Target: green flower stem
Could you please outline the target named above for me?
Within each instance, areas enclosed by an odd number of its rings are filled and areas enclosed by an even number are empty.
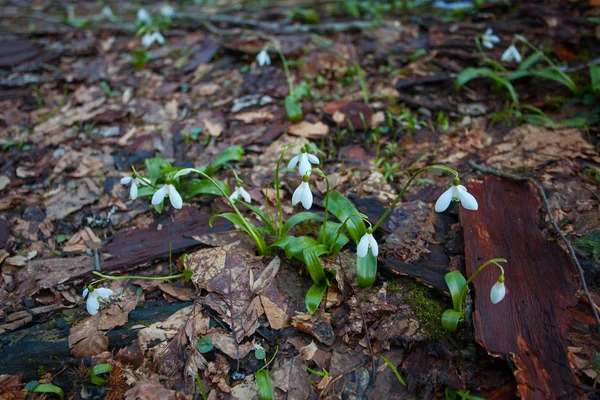
[[[276,213],[278,217],[279,221],[278,231],[277,233],[280,238],[282,234],[283,222],[283,212],[280,191],[280,185],[279,176],[280,166],[283,159],[289,148],[288,146],[283,146],[283,151],[279,158],[276,166],[275,177],[275,182],[276,198],[277,202],[276,207]]]
[[[344,220],[342,224],[338,229],[337,233],[329,249],[329,253],[331,253],[340,235],[344,229],[347,223],[350,219],[351,218],[355,216],[359,217],[364,220],[365,219],[365,215],[361,213],[357,213],[355,212],[350,215]]]
[[[416,171],[411,177],[405,185],[401,191],[386,211],[373,227],[374,232],[379,226],[388,216],[402,197],[409,186],[414,180],[417,176],[423,172],[433,169],[440,169],[449,172],[458,178],[458,172],[451,168],[441,165],[431,165],[422,168]]]
[[[192,172],[197,173],[205,178],[211,182],[224,197],[244,224],[247,232],[251,235],[255,242],[258,248],[259,253],[262,255],[266,254],[267,250],[263,239],[255,234],[246,220],[235,205],[235,204],[216,182],[207,174],[202,171],[192,168],[179,171],[176,176],[183,171],[190,171],[185,174]]]
[[[134,275],[122,276],[115,276],[105,275],[97,271],[93,271],[92,273],[102,278],[102,279],[93,282],[89,285],[93,285],[106,280],[114,280],[135,279],[152,280],[156,281],[176,279],[185,277],[184,273],[160,277],[135,276]]]
[[[284,70],[289,87],[290,96],[294,96],[294,88],[287,60],[284,54],[281,50],[279,46],[277,46],[271,45],[270,47],[274,48],[278,53],[282,62],[284,69]]]
[[[328,207],[329,199],[330,185],[329,181],[327,177],[322,171],[321,169],[317,168],[316,168],[312,170],[318,175],[325,179],[326,183],[326,189],[325,206],[323,222],[323,235],[326,236],[326,230],[328,215]]]
[[[233,167],[228,164],[223,164],[223,166],[231,170],[233,173],[236,180],[236,185],[239,183],[243,183],[243,182],[239,177],[237,173]]]
[[[279,345],[277,345],[275,349],[275,351],[270,360],[262,367],[259,369],[267,369],[268,366],[274,361],[275,357],[277,354],[279,349]]]
[[[459,304],[461,309],[456,311],[463,312],[462,307],[468,291],[468,286],[475,277],[487,266],[493,264],[497,266],[501,271],[501,276],[504,276],[504,270],[501,265],[498,264],[501,262],[507,262],[507,260],[503,258],[495,258],[487,261],[480,266],[478,268],[468,279],[462,289],[460,295],[460,300]]]
[[[530,42],[523,36],[519,34],[516,34],[515,37],[518,40],[522,42],[535,52],[540,54],[541,55],[543,60],[547,62],[550,66],[557,69],[557,66],[553,63],[551,59],[549,58],[541,51],[534,45]]]

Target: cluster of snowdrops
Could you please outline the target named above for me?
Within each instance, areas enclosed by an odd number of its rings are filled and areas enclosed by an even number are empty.
[[[318,166],[320,161],[307,144],[287,162],[287,168],[282,168],[288,148],[284,147],[275,167],[274,179],[265,187],[265,203],[258,207],[252,204],[251,194],[243,187],[243,182],[229,162],[241,160],[242,149],[235,145],[220,155],[215,163],[201,169],[172,167],[165,159],[157,158],[146,160],[147,175],[142,175],[133,168],[133,175],[121,178],[121,184],[130,186],[129,196],[133,200],[139,197],[151,197],[151,203],[158,212],[162,212],[167,198],[173,208],[182,209],[184,201],[198,194],[222,195],[233,211],[212,216],[210,226],[215,218],[225,218],[251,236],[255,243],[259,254],[264,255],[277,251],[284,252],[286,257],[298,259],[305,264],[313,282],[305,297],[305,304],[308,311],[313,312],[317,309],[323,296],[334,279],[336,270],[324,268],[320,257],[336,254],[352,240],[356,246],[357,264],[357,284],[363,288],[373,284],[376,276],[379,247],[374,233],[398,203],[409,186],[420,173],[433,169],[443,170],[452,176],[450,187],[440,195],[435,204],[435,212],[444,212],[453,201],[460,202],[465,209],[474,211],[478,210],[478,202],[460,182],[458,172],[444,165],[430,165],[415,171],[379,220],[372,224],[367,216],[359,212],[351,202],[338,191],[330,190],[328,178]],[[447,311],[442,319],[444,326],[453,331],[463,319],[462,306],[471,280],[487,265],[497,265],[501,272],[497,282],[491,289],[491,302],[498,303],[505,297],[504,272],[499,263],[507,260],[493,259],[486,262],[467,280],[456,270],[446,275],[446,280],[453,298],[453,309]],[[305,210],[286,217],[282,208],[283,195],[280,180],[281,173],[294,171],[299,173],[299,183],[290,200],[293,206],[301,205]],[[104,280],[133,278],[129,277],[109,276],[94,272],[101,278],[88,285],[83,295],[88,297],[87,304],[88,312],[93,315],[99,311],[100,299],[106,299],[113,294],[110,289],[93,287]],[[326,192],[323,202],[323,213],[310,212],[314,202],[311,185],[311,179],[325,179]],[[310,220],[320,222],[318,230],[311,235],[295,236],[290,233],[297,224]],[[223,182],[212,176],[222,167],[229,168],[234,174],[236,183],[233,191]],[[242,206],[256,215],[263,225],[257,226],[241,212]],[[268,205],[268,190],[275,190],[276,204]],[[166,279],[190,276],[189,271],[184,271],[180,274],[161,278]],[[198,174],[200,179],[184,180],[189,174]]]

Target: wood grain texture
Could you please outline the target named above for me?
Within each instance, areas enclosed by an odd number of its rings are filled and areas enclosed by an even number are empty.
[[[572,368],[567,353],[566,331],[572,318],[568,310],[577,304],[579,286],[576,269],[566,253],[556,244],[544,239],[539,226],[539,213],[540,201],[532,185],[515,183],[489,177],[482,183],[473,183],[469,190],[479,201],[479,211],[473,212],[461,208],[461,222],[464,228],[466,271],[469,276],[486,260],[500,256],[508,260],[505,269],[507,295],[503,301],[495,305],[490,302],[490,290],[500,273],[495,267],[488,267],[474,281],[476,298],[473,319],[476,339],[492,354],[508,360],[517,381],[519,395],[524,399],[584,398],[577,390],[578,381]]]

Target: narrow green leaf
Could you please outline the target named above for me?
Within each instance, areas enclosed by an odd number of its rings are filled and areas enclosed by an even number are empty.
[[[213,195],[220,195],[222,194],[213,183],[206,179],[194,179],[185,184],[183,195],[186,198],[190,198],[200,194]],[[214,180],[225,193],[229,194],[229,189],[227,185],[223,182],[219,180],[213,178]]]
[[[299,213],[292,215],[284,224],[282,228],[282,235],[286,235],[289,230],[296,225],[302,222],[309,220],[322,220],[322,217],[315,213],[311,212],[299,212]]]
[[[324,269],[320,260],[319,256],[328,252],[327,246],[319,245],[308,247],[303,249],[302,254],[305,263],[307,267],[309,273],[314,283],[322,283],[326,280]]]
[[[95,385],[103,386],[108,382],[103,378],[99,375],[110,372],[113,368],[112,365],[105,363],[101,364],[94,365],[90,370],[90,382]]]
[[[453,305],[453,310],[458,310],[462,309],[461,298],[461,293],[466,283],[464,276],[460,272],[455,270],[450,272],[445,275],[445,280],[447,284],[452,297]]]
[[[243,219],[239,215],[235,213],[222,213],[212,216],[209,221],[209,225],[211,228],[213,223],[216,218],[220,217],[224,218],[228,220],[250,235],[256,243],[259,249],[266,249],[266,244],[262,235],[254,225],[250,222],[246,220],[246,225]]]
[[[335,238],[336,242],[332,249],[332,254],[335,254],[340,251],[343,246],[349,242],[349,238],[343,234],[337,235],[340,228],[343,224],[331,221],[328,221],[326,225],[322,225],[319,231],[318,237],[322,240],[319,241],[324,244],[330,249]],[[327,232],[325,234],[323,231],[323,227],[326,227]]]
[[[374,256],[370,250],[364,258],[357,257],[357,282],[360,287],[367,287],[371,286],[374,282],[376,277],[377,267],[377,257]]]
[[[515,105],[519,105],[518,96],[514,88],[510,82],[493,71],[487,68],[467,68],[458,75],[456,82],[456,87],[457,89],[474,79],[483,77],[487,77],[492,79],[499,84],[504,86],[508,90],[512,100]]]
[[[396,376],[398,380],[402,385],[406,387],[407,385],[406,383],[401,376],[396,367],[392,362],[382,355],[380,355],[380,357],[392,370]]]
[[[263,369],[259,369],[255,374],[256,381],[259,391],[259,396],[261,400],[274,400],[274,393],[270,377],[267,370]]]
[[[312,238],[305,236],[296,237],[285,247],[286,257],[291,258],[296,258],[301,261],[305,262],[303,255],[303,250],[317,245],[317,241]]]
[[[236,162],[240,162],[244,153],[243,147],[237,146],[232,146],[223,151],[210,165],[203,169],[203,172],[212,177],[213,174],[221,167],[225,164],[232,161]]]
[[[49,384],[38,384],[33,391],[33,392],[38,393],[53,393],[59,396],[61,400],[64,400],[64,394],[63,390],[59,387],[55,385]]]
[[[333,214],[341,223],[354,213],[358,213],[358,211],[352,203],[338,191],[331,191],[328,196],[329,198],[328,202],[329,212]],[[346,225],[348,232],[356,244],[360,239],[366,233],[366,227],[364,222],[359,216],[352,216]]]
[[[286,248],[290,243],[296,239],[295,237],[291,236],[285,236],[281,238],[272,243],[269,247],[270,248],[277,247],[283,250],[287,249]]]
[[[535,52],[521,62],[516,70],[523,71],[527,70],[531,67],[544,56],[541,52]]]
[[[577,93],[577,86],[570,77],[563,72],[555,68],[549,68],[547,69],[531,70],[529,71],[531,75],[537,77],[552,80],[561,84],[569,88],[572,92]]]
[[[458,325],[463,317],[463,313],[461,312],[449,309],[442,314],[442,324],[443,328],[451,332],[455,332],[458,328]]]
[[[151,158],[145,159],[145,165],[151,180],[153,183],[163,176],[163,170],[171,166],[169,162],[165,160],[160,157]]]
[[[234,201],[243,205],[252,211],[261,218],[263,222],[265,227],[271,235],[275,235],[277,231],[276,227],[274,225],[272,220],[268,214],[258,208],[251,205],[241,200],[237,199]]]
[[[318,308],[322,298],[326,291],[328,286],[325,282],[318,284],[314,283],[308,291],[305,298],[305,304],[307,309],[310,314],[314,313]]]

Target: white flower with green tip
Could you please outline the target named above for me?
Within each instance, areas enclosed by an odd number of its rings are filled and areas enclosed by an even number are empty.
[[[263,49],[257,54],[256,59],[258,63],[258,65],[262,67],[266,65],[270,65],[271,63],[271,59],[266,49]]]
[[[490,297],[492,304],[496,304],[503,300],[506,294],[506,290],[504,282],[504,276],[500,276],[497,281],[492,287],[490,293]]]
[[[238,199],[241,196],[246,203],[251,203],[251,199],[252,200],[250,195],[241,185],[237,185],[235,190],[234,191],[230,196],[230,200]]]
[[[441,195],[438,199],[435,204],[435,212],[444,212],[449,206],[452,201],[462,202],[461,203],[465,209],[472,210],[478,210],[478,203],[476,199],[468,192],[465,186],[459,184],[458,178],[455,178],[452,186]]]
[[[147,23],[151,22],[151,17],[148,11],[144,8],[140,8],[137,12],[137,21],[143,23]]]
[[[507,62],[511,62],[516,61],[514,62],[520,63],[522,59],[522,58],[519,52],[514,45],[510,45],[504,52],[501,58],[502,61]]]
[[[96,315],[98,312],[100,307],[100,303],[99,299],[108,299],[114,293],[111,289],[105,288],[96,288],[90,287],[91,291],[87,288],[83,292],[82,297],[85,299],[87,295],[86,308],[90,315]]]
[[[123,185],[127,185],[131,184],[130,191],[130,196],[131,200],[135,200],[137,198],[138,194],[138,187],[139,185],[144,186],[148,184],[143,178],[128,176],[121,178],[120,183]]]
[[[493,48],[495,43],[499,43],[501,39],[497,36],[493,34],[493,30],[489,27],[482,36],[482,42],[483,46],[489,49]]]
[[[368,228],[366,233],[362,236],[357,247],[357,255],[359,258],[363,258],[367,256],[369,248],[371,250],[373,255],[377,258],[378,252],[378,245],[375,239],[372,234],[373,233],[372,228]]]
[[[160,10],[160,14],[164,17],[169,19],[173,17],[174,13],[175,12],[173,7],[168,4],[164,5],[163,5]]]
[[[311,164],[318,165],[320,162],[318,158],[314,155],[307,152],[306,146],[303,147],[300,154],[298,154],[291,159],[288,164],[288,168],[295,168],[299,163],[299,172],[301,176],[304,176],[311,171]]]
[[[177,191],[174,185],[167,183],[153,194],[152,201],[151,200],[152,205],[157,205],[161,204],[164,200],[164,198],[168,195],[170,201],[172,206],[177,209],[182,209],[183,201],[181,195]]]
[[[306,210],[310,209],[313,203],[313,197],[310,186],[308,182],[309,178],[309,174],[305,174],[301,183],[295,191],[294,191],[292,199],[292,205],[294,206],[301,202],[303,206]]]

